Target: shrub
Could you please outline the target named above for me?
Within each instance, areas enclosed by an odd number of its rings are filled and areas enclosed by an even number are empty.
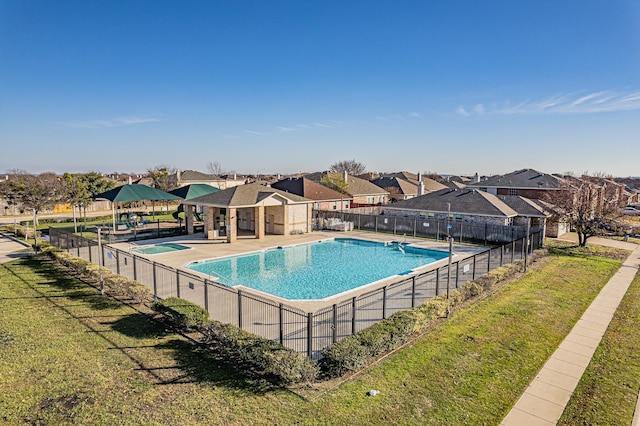
[[[256,374],[269,377],[275,381],[282,384],[303,383],[312,383],[318,376],[318,365],[303,354],[284,347],[278,343],[250,333],[230,324],[223,324],[214,320],[199,328],[203,335],[203,342],[228,358],[248,367]]]
[[[166,299],[153,302],[152,309],[165,314],[171,318],[177,328],[181,330],[188,330],[197,328],[206,324],[209,318],[208,312],[203,308],[189,301],[175,297],[171,297]]]

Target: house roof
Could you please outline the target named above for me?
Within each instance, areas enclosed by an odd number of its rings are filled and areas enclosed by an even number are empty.
[[[396,188],[400,194],[413,196],[417,195],[418,189],[418,185],[410,182],[404,179],[392,176],[382,176],[370,182],[386,190],[390,190],[390,188]]]
[[[353,196],[378,195],[388,195],[389,193],[378,186],[368,181],[351,175],[347,175],[347,179],[348,193]],[[342,177],[342,174],[334,172],[328,172],[318,172],[306,175],[305,177],[316,182],[320,182],[321,179],[326,176],[336,177]]]
[[[566,185],[563,179],[555,175],[540,172],[533,169],[522,169],[503,175],[493,176],[483,181],[467,185],[470,187],[487,187],[506,188],[529,189],[539,189],[544,190],[557,189],[561,189]]]
[[[538,217],[546,217],[548,214],[545,213],[545,209],[540,205],[536,203],[532,200],[527,198],[515,195],[498,195],[497,197],[514,210],[516,211],[519,216]]]
[[[462,189],[444,189],[406,200],[400,201],[388,206],[383,206],[383,209],[403,209],[447,213],[450,204],[450,210],[452,214],[476,215],[499,217],[512,217],[517,216],[517,212],[496,196],[492,194],[467,187]]]
[[[271,185],[271,187],[277,189],[304,197],[311,200],[320,201],[346,200],[351,198],[350,196],[331,189],[309,179],[302,177],[297,178],[289,178],[283,179]]]
[[[194,198],[189,200],[185,200],[185,204],[194,204],[209,205],[219,207],[245,207],[254,206],[259,204],[266,199],[277,194],[292,203],[299,203],[312,202],[309,199],[277,189],[271,188],[258,184],[251,184],[241,185]]]
[[[221,180],[223,179],[215,175],[208,174],[193,170],[185,170],[180,173],[180,182],[189,181],[209,181],[218,179]]]

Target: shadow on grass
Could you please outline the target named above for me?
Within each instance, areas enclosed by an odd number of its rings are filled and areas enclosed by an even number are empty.
[[[283,388],[253,374],[246,370],[240,371],[238,365],[223,359],[219,355],[192,342],[181,339],[173,339],[156,347],[160,349],[170,350],[179,368],[184,372],[185,376],[168,381],[163,384],[184,383],[184,380],[208,384],[237,390],[246,395],[261,395]]]
[[[58,289],[65,293],[65,297],[74,300],[81,300],[87,304],[90,308],[97,310],[115,309],[123,305],[112,298],[96,293],[93,287],[79,278],[72,275],[55,267],[53,263],[47,258],[30,256],[22,260],[21,263],[29,268],[43,278],[42,280],[37,280],[38,284],[45,284]]]
[[[166,336],[172,332],[165,329],[158,323],[153,321],[145,315],[141,313],[134,313],[136,314],[127,315],[112,323],[112,329],[127,336],[139,339],[150,338],[161,338]]]

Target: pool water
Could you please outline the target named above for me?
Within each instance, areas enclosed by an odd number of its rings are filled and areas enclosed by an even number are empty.
[[[138,247],[131,250],[134,252],[145,254],[157,254],[178,251],[188,249],[190,247],[179,244],[173,243],[162,243],[153,245]]]
[[[307,300],[322,299],[383,279],[396,275],[408,274],[414,269],[447,257],[447,252],[404,246],[398,247],[398,243],[383,243],[344,238],[336,239],[266,250],[262,252],[188,264],[187,268],[209,275],[223,284],[231,286],[242,285],[290,300]]]

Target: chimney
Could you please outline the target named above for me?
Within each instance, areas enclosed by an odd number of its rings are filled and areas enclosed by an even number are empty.
[[[343,172],[343,180],[346,182],[348,182],[348,174],[346,170],[344,171]]]
[[[181,180],[181,171],[178,169],[176,172],[176,179],[178,184],[180,184]]]
[[[418,190],[417,195],[420,196],[424,194],[424,184],[421,179],[418,184]]]
[[[237,180],[237,175],[238,174],[234,173],[233,178],[233,180]]]
[[[473,183],[479,183],[480,181],[478,173],[476,172],[474,175],[473,179]]]
[[[128,184],[132,184],[132,178],[130,175],[128,178]]]
[[[419,183],[420,182],[422,181],[422,174],[420,171],[417,175],[417,179]]]

